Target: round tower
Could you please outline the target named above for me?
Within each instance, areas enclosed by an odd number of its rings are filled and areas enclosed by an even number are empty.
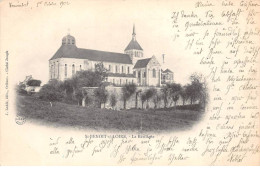
[[[74,37],[69,34],[68,35],[62,38],[62,45],[76,45],[76,42]]]

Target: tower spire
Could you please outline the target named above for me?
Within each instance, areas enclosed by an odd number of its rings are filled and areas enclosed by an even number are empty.
[[[136,40],[136,36],[135,38],[136,35],[135,30],[135,25],[134,23],[133,28],[132,39],[135,40]]]

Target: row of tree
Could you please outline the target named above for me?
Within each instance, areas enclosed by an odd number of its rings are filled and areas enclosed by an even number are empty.
[[[43,86],[39,93],[39,98],[50,101],[68,101],[76,103],[83,106],[91,102],[91,98],[87,92],[83,87],[99,87],[94,90],[94,93],[96,100],[93,100],[101,107],[102,103],[105,106],[108,100],[110,100],[110,106],[115,107],[117,103],[117,98],[114,93],[110,95],[106,89],[107,82],[104,81],[107,75],[106,71],[107,72],[102,63],[96,65],[95,71],[80,71],[76,73],[73,77],[62,82],[61,81],[53,80],[49,81],[49,83]],[[183,106],[189,100],[191,105],[192,104],[197,101],[204,107],[207,99],[207,87],[204,79],[202,75],[195,73],[190,76],[190,83],[184,86],[176,83],[167,84],[160,89],[151,87],[143,91],[138,89],[135,84],[125,84],[122,88],[122,98],[125,110],[127,106],[127,102],[135,93],[135,107],[137,108],[139,98],[142,104],[143,109],[146,102],[146,108],[149,108],[149,102],[154,102],[154,108],[156,109],[161,101],[163,101],[165,107],[172,107],[174,103],[175,107],[178,100],[182,98]]]
[[[181,96],[182,102],[184,106],[189,99],[191,104],[198,102],[201,106],[205,107],[208,98],[206,82],[201,74],[195,73],[190,76],[191,83],[184,86],[182,86],[179,84],[175,83],[167,84],[164,86],[159,90],[153,87],[143,91],[140,90],[136,91],[136,87],[134,84],[126,85],[122,88],[123,99],[124,103],[124,108],[126,108],[126,102],[135,92],[136,96],[136,106],[135,106],[137,109],[138,96],[140,96],[142,105],[142,108],[144,108],[144,104],[146,101],[146,108],[149,108],[149,102],[152,101],[155,109],[158,107],[158,103],[160,103],[163,99],[164,106],[165,108],[169,106],[169,107],[173,106],[173,102],[175,107],[177,103]]]

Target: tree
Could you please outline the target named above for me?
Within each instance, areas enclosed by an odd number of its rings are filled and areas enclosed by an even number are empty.
[[[154,105],[154,109],[158,108],[158,104],[162,99],[163,98],[161,94],[156,91],[156,93],[154,95],[153,99]]]
[[[176,83],[171,83],[173,84],[169,84],[168,86],[170,89],[170,96],[172,100],[175,104],[176,107],[176,104],[179,98],[179,94],[181,90],[181,85]]]
[[[105,107],[105,103],[107,102],[108,94],[107,89],[106,91],[105,87],[102,86],[96,89],[95,90],[94,92],[96,99],[99,103],[99,108],[101,108],[101,105],[104,104],[104,109]]]
[[[187,85],[185,85],[185,87],[184,85],[179,93],[180,96],[182,97],[183,105],[185,105],[185,103],[188,99],[189,97],[187,93]]]
[[[98,80],[103,81],[104,81],[107,76],[107,73],[108,71],[104,66],[103,62],[101,62],[95,65],[95,71],[100,79]]]
[[[192,104],[196,101],[199,100],[200,105],[204,107],[206,103],[208,98],[207,87],[206,79],[203,76],[203,75],[196,72],[190,76],[191,84],[190,83],[187,87],[187,93],[191,101],[191,105]]]
[[[162,98],[164,102],[164,108],[166,108],[168,104],[169,97],[171,90],[169,86],[171,84],[166,84],[166,85],[162,87],[161,92],[162,90]]]
[[[87,100],[87,94],[84,89],[83,87],[99,87],[101,86],[103,82],[102,81],[104,77],[102,77],[103,75],[100,68],[96,68],[99,70],[94,72],[92,71],[79,71],[71,78],[66,80],[62,83],[61,87],[65,92],[68,100],[69,99],[75,100],[78,102],[78,106],[79,105],[81,101],[82,105],[83,106],[87,105],[85,103]]]
[[[137,109],[138,101],[138,97],[142,91],[143,90],[139,90],[136,92],[135,105],[136,110]]]
[[[146,100],[146,93],[142,93],[141,95],[142,109],[145,109],[143,107],[144,103]]]
[[[134,84],[125,84],[122,89],[123,98],[124,104],[124,109],[126,109],[126,101],[135,93],[136,89],[136,85]]]
[[[172,98],[175,104],[173,105],[176,107],[177,102],[179,98],[179,97],[178,93],[176,96],[175,94]]]
[[[147,105],[147,110],[149,107],[149,102],[150,98],[152,98],[156,91],[156,89],[152,88],[148,89],[147,89],[145,93],[146,97]]]
[[[117,98],[116,98],[115,94],[112,94],[110,97],[110,104],[113,109],[115,108],[113,107],[115,107],[117,102]]]
[[[44,86],[40,89],[39,94],[39,98],[44,100],[51,101],[58,101],[62,100],[63,97],[62,92],[59,87],[59,84],[53,81],[51,83],[43,85]]]

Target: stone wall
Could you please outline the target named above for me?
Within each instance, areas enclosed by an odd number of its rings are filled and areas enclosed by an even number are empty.
[[[114,109],[119,110],[124,108],[124,104],[122,92],[122,87],[107,86],[106,89],[108,92],[108,97],[107,101],[105,105],[105,108],[112,108],[110,102],[112,94],[113,95],[115,95],[117,102],[115,107],[114,108]],[[99,88],[97,87],[84,87],[86,94],[85,105],[83,100],[82,106],[92,107],[99,107],[98,101],[96,97],[95,96],[94,91]],[[131,96],[129,100],[127,100],[126,105],[126,109],[135,108],[136,106],[136,94],[137,96],[137,108],[142,108],[141,94],[151,87],[137,87],[137,92],[140,91],[138,94],[136,93]],[[146,102],[144,102],[143,108],[154,108],[155,106],[154,102],[154,98],[151,98],[148,103]],[[157,103],[157,108],[162,108],[164,107],[164,103],[163,98],[161,101]],[[159,87],[154,87],[157,91],[158,94],[161,94],[161,88]],[[181,105],[182,103],[182,101],[181,96],[180,98],[177,102],[177,105]],[[167,106],[167,107],[172,106],[175,104],[173,102],[171,105],[171,101],[168,102],[170,102]],[[102,103],[102,108],[104,108],[104,106]]]

